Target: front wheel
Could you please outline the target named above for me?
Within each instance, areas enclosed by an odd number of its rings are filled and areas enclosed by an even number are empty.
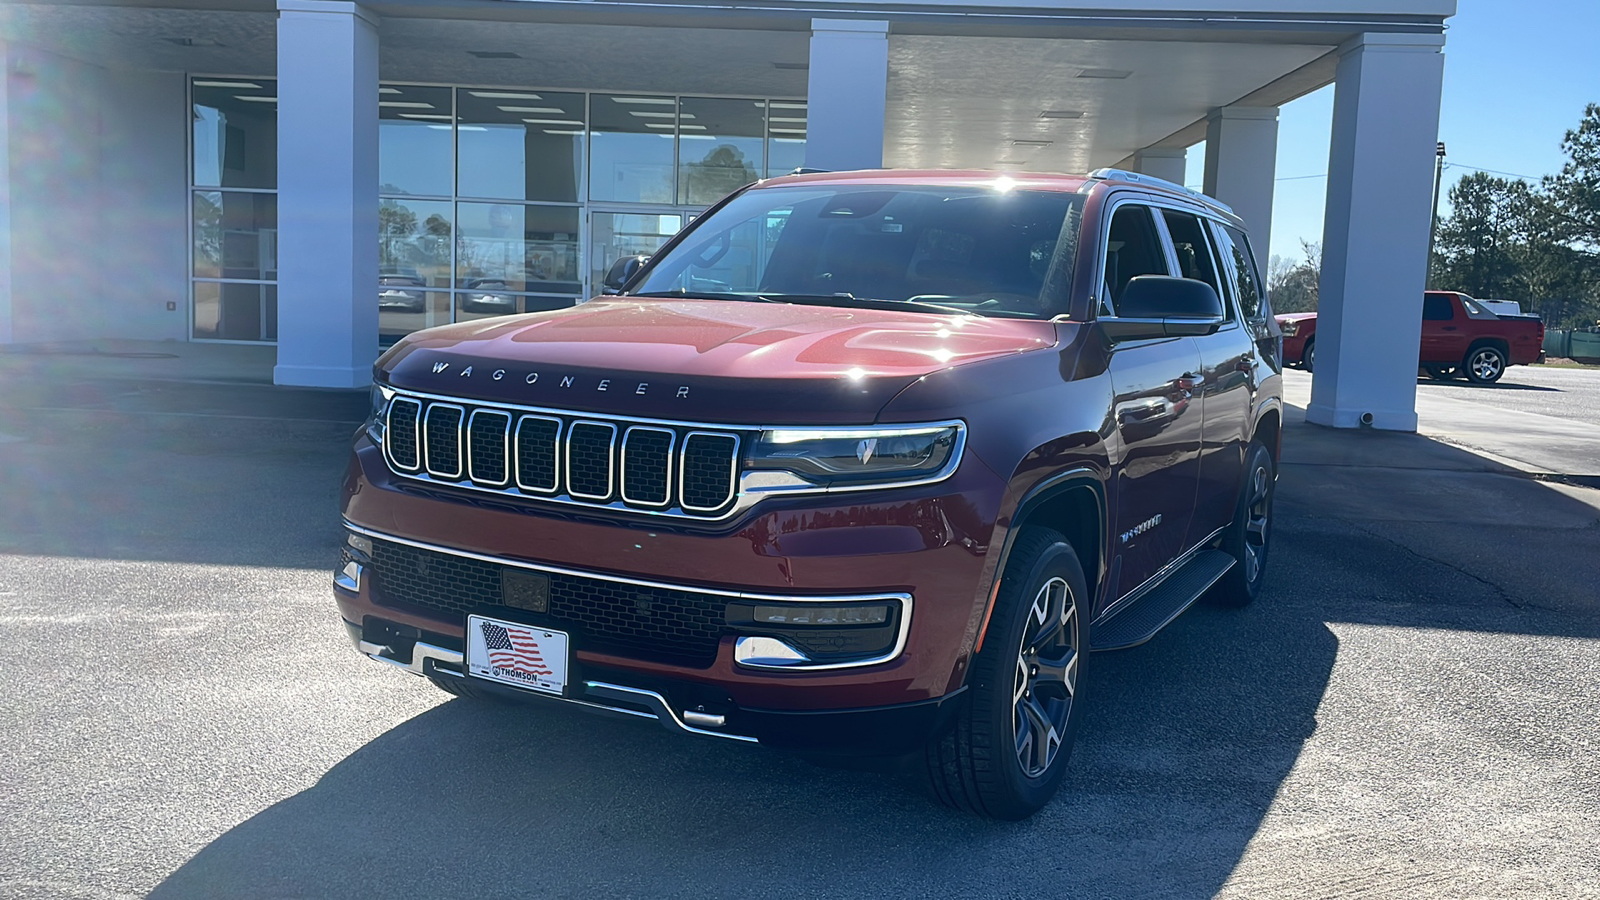
[[[929,787],[936,798],[946,805],[996,819],[1021,820],[1047,805],[1059,788],[1081,715],[1082,658],[1086,647],[1087,592],[1083,570],[1074,549],[1058,531],[1028,526],[1019,536],[1008,562],[981,652],[977,656],[968,679],[968,696],[953,728],[929,743],[925,755]]]
[[[1482,346],[1474,348],[1469,352],[1465,361],[1465,370],[1468,380],[1476,384],[1490,384],[1498,381],[1503,374],[1507,363],[1505,353],[1495,346]]]
[[[1235,519],[1223,537],[1221,549],[1234,558],[1234,565],[1211,589],[1208,599],[1218,605],[1239,608],[1251,604],[1260,594],[1270,546],[1272,508],[1276,479],[1275,464],[1270,453],[1261,442],[1252,442],[1246,453],[1245,477],[1237,503]]]

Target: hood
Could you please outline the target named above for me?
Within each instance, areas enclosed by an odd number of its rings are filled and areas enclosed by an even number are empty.
[[[872,421],[888,399],[926,374],[1054,345],[1055,329],[1046,321],[809,306],[775,303],[618,297],[598,299],[569,309],[459,324],[417,333],[398,344],[378,362],[384,377],[396,387],[528,405],[649,417],[744,424],[862,423]]]
[[[1302,313],[1295,313],[1279,314],[1274,317],[1277,322],[1297,322],[1317,318],[1317,312],[1304,312]]]

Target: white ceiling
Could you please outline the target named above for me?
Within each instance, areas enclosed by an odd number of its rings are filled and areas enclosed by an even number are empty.
[[[1080,171],[1117,163],[1135,151],[1190,127],[1180,142],[1196,140],[1192,127],[1210,108],[1234,102],[1307,66],[1330,51],[1327,36],[1320,43],[1177,41],[911,34],[891,33],[886,162],[891,166],[988,168],[1003,164],[1035,171]],[[804,97],[807,72],[775,65],[806,62],[809,33],[791,22],[767,20],[761,28],[679,27],[388,17],[381,24],[380,70],[385,80],[527,87],[672,92],[759,97]],[[0,3],[0,39],[29,44],[110,68],[268,76],[276,69],[275,12]],[[1079,78],[1085,68],[1130,71],[1124,79]],[[1083,112],[1081,119],[1040,119],[1046,109]],[[473,51],[515,52],[519,59],[478,59]],[[1015,147],[1014,140],[1051,141],[1042,148]],[[1287,97],[1321,83],[1315,79],[1295,86]],[[172,42],[184,38],[196,40],[196,47]]]

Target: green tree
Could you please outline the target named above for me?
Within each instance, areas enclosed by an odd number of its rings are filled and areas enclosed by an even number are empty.
[[[1280,313],[1316,312],[1319,296],[1322,247],[1320,243],[1301,240],[1302,259],[1294,260],[1276,254],[1270,259],[1268,269],[1268,289],[1273,312]]]

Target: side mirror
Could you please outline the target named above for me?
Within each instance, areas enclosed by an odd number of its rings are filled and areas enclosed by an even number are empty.
[[[1225,318],[1223,305],[1215,289],[1203,281],[1165,276],[1146,275],[1132,278],[1117,302],[1117,317],[1100,317],[1099,322],[1105,334],[1113,340],[1127,340],[1182,336],[1200,336],[1212,334],[1220,328]]]
[[[642,254],[620,258],[614,262],[604,277],[602,283],[602,294],[612,295],[621,293],[626,284],[644,265],[651,257]]]

